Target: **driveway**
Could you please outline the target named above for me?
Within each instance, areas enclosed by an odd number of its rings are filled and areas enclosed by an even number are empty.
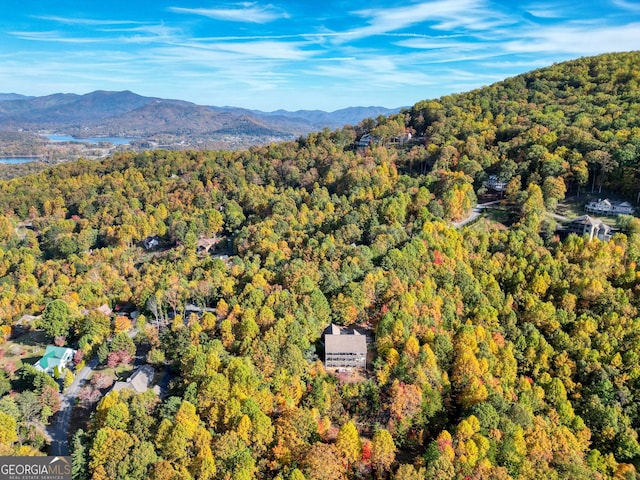
[[[82,369],[76,376],[73,382],[61,398],[61,408],[57,413],[53,423],[46,428],[51,438],[50,455],[59,456],[64,456],[69,455],[68,436],[70,420],[72,411],[81,388],[98,364],[97,356],[89,360]]]
[[[493,201],[476,205],[472,210],[471,214],[467,217],[457,222],[452,222],[451,225],[455,228],[460,228],[471,222],[475,220],[482,214],[482,210],[491,206],[501,203],[502,200],[496,200],[498,201]]]

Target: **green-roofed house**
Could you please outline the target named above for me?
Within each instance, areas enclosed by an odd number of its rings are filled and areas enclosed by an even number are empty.
[[[54,374],[54,370],[57,366],[59,371],[63,371],[72,360],[75,353],[73,349],[65,347],[61,347],[48,345],[42,358],[35,363],[34,367],[39,370],[52,375]]]

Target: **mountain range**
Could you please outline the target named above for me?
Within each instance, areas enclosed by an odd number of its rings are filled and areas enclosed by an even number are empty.
[[[378,107],[353,107],[331,112],[312,110],[264,112],[233,107],[204,106],[185,101],[142,96],[132,92],[95,91],[84,95],[59,93],[45,96],[32,97],[11,93],[0,93],[0,131],[47,131],[72,135],[77,137],[114,136],[148,138],[156,136],[176,136],[191,139],[230,135],[239,136],[287,138],[326,128],[334,129],[349,124],[356,124],[365,118],[391,114],[401,110]]]

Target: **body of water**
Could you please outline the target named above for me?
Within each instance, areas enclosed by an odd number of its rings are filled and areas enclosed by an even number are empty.
[[[0,157],[0,164],[19,164],[23,163],[39,161],[39,157]]]
[[[65,142],[86,143],[97,144],[101,142],[107,142],[111,143],[115,145],[126,145],[135,139],[131,138],[119,137],[98,137],[76,138],[72,136],[67,135],[63,135],[45,134],[44,136],[48,138],[52,142]]]

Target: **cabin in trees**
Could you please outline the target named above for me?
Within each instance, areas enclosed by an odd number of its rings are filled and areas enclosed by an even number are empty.
[[[598,201],[591,201],[585,206],[585,210],[590,213],[595,213],[601,215],[609,215],[630,214],[634,214],[634,209],[630,203],[625,201],[623,202],[617,202],[606,199],[598,199]]]
[[[60,347],[50,345],[46,347],[45,353],[42,358],[35,363],[34,367],[38,370],[46,373],[50,375],[54,375],[56,371],[61,372],[66,369],[69,364],[71,364],[75,352],[73,349],[65,347]]]
[[[362,136],[359,140],[357,144],[358,148],[366,148],[374,145],[378,140],[377,138],[368,133]]]
[[[507,182],[501,181],[498,179],[497,175],[490,175],[488,179],[485,183],[485,187],[488,189],[493,190],[497,192],[503,192],[506,190]]]
[[[588,235],[590,240],[597,238],[603,241],[607,241],[610,240],[612,233],[612,228],[600,220],[592,218],[588,215],[584,215],[573,220],[567,225],[566,230],[571,233],[575,233],[579,235]]]
[[[332,323],[325,331],[324,337],[325,349],[325,366],[335,368],[345,367],[366,368],[367,347],[366,336],[354,329],[344,329]]]
[[[143,244],[144,248],[148,250],[152,249],[158,246],[159,244],[159,240],[157,237],[153,236],[149,236],[144,239]]]

